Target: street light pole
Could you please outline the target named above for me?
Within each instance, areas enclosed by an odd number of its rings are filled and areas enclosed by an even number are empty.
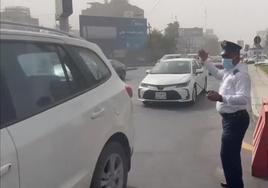
[[[67,32],[69,32],[70,27],[69,26],[69,16],[72,15],[73,11],[73,0],[55,0],[56,8],[56,20],[60,22],[59,23],[60,30]]]
[[[69,18],[67,17],[60,17],[59,20],[59,24],[60,30],[67,32],[69,32]]]

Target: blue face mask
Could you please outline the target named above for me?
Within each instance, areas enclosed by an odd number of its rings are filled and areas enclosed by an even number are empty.
[[[222,60],[223,66],[225,70],[231,70],[233,67],[234,69],[233,60],[231,59],[223,58]]]

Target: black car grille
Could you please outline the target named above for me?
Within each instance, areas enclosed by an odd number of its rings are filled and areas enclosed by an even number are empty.
[[[161,91],[159,92],[165,92],[167,95],[167,99],[165,100],[180,100],[181,98],[180,94],[175,91]],[[151,100],[155,100],[155,93],[158,92],[160,91],[154,91],[150,90],[148,91],[146,91],[143,96],[144,99]]]

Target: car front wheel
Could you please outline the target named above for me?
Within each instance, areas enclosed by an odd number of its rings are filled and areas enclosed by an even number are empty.
[[[116,142],[113,142],[109,144],[104,148],[98,161],[96,167],[92,180],[91,187],[89,188],[126,188],[128,175],[127,164],[127,158],[123,148],[120,144]]]
[[[191,104],[195,104],[197,99],[197,90],[195,86],[194,86],[192,95],[192,99]]]
[[[207,90],[207,78],[205,78],[205,82],[203,90],[203,92],[204,94]]]

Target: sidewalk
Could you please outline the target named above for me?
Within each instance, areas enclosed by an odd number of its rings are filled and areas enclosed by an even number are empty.
[[[258,66],[250,65],[248,67],[249,73],[251,77],[252,87],[252,105],[253,119],[256,120],[259,116],[263,100],[263,99],[268,97],[268,77]]]

